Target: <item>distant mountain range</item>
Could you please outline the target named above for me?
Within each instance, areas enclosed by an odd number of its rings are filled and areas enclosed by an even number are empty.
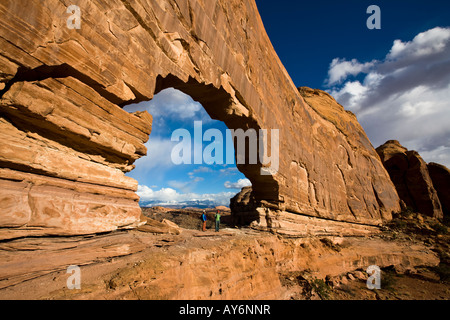
[[[149,208],[150,207],[161,206],[167,208],[177,209],[194,208],[205,209],[210,208],[214,208],[218,206],[223,205],[222,203],[218,203],[214,201],[208,200],[194,200],[181,202],[171,203],[163,202],[156,200],[152,200],[150,201],[140,201],[140,206],[145,208],[145,207]],[[229,205],[228,203],[227,208]]]

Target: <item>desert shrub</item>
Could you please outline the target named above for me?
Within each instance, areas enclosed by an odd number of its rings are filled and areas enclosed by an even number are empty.
[[[328,300],[330,297],[331,292],[331,288],[327,285],[325,281],[321,279],[314,278],[314,279],[310,281],[311,286],[315,292],[319,295],[322,300]]]

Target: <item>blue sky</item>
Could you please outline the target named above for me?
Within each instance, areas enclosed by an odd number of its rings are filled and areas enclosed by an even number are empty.
[[[417,150],[427,162],[438,162],[450,168],[450,0],[404,1],[400,0],[380,1],[353,0],[337,1],[295,1],[279,0],[275,2],[256,0],[266,30],[280,58],[296,85],[322,89],[330,93],[347,109],[355,113],[375,148],[392,138],[398,140],[407,148]],[[369,30],[365,24],[370,15],[366,13],[368,7],[373,4],[378,5],[381,11],[381,30]]]
[[[250,185],[250,181],[241,173],[237,169],[234,163],[234,149],[226,147],[226,139],[230,139],[230,134],[227,127],[223,122],[211,119],[202,106],[187,95],[172,88],[159,92],[151,101],[125,107],[128,112],[147,110],[153,117],[152,133],[146,145],[148,150],[147,156],[135,161],[136,168],[127,175],[139,181],[139,188],[138,193],[143,201],[154,201],[159,200],[161,205],[185,203],[190,200],[207,200],[214,201],[218,205],[229,205],[229,199],[240,191],[242,187]],[[203,151],[214,141],[204,141],[203,134],[211,129],[219,130],[224,141],[224,147],[216,149],[223,154],[221,163],[208,164],[210,155],[215,156],[214,152],[202,152],[200,164],[195,164],[194,153],[194,143],[198,143]],[[173,151],[181,142],[190,142],[191,162],[177,165],[172,156]],[[171,139],[175,131],[180,129],[189,131],[191,139]],[[196,121],[201,134],[195,134],[194,128]],[[231,155],[232,162],[227,161],[227,155]],[[182,153],[175,153],[175,157],[184,154]]]
[[[267,32],[276,51],[294,82],[298,86],[306,86],[325,89],[324,82],[327,77],[330,63],[336,57],[366,61],[384,58],[391,48],[394,40],[399,39],[406,41],[413,39],[417,34],[438,26],[450,26],[450,1],[442,0],[417,1],[395,0],[384,1],[374,0],[348,0],[332,1],[326,0],[302,1],[280,0],[276,1],[256,0],[257,5]],[[368,6],[374,4],[381,8],[381,30],[369,30],[366,26],[366,21],[370,15],[366,13]]]
[[[346,109],[354,112],[376,148],[389,139],[397,139],[407,148],[417,150],[427,162],[433,161],[450,166],[450,1],[368,1],[362,0],[328,1],[256,0],[264,25],[278,55],[296,85],[322,89],[332,94]],[[202,107],[187,96],[173,89],[168,89],[155,96],[152,101],[126,107],[127,112],[146,109],[154,116],[153,129],[148,145],[148,156],[136,162],[136,169],[127,174],[139,181],[139,194],[143,200],[159,200],[163,203],[179,203],[192,199],[209,199],[225,205],[229,203],[228,199],[250,182],[232,165],[174,165],[170,154],[177,142],[170,141],[172,132],[179,128],[186,128],[193,134],[194,121],[202,121],[203,132],[211,128],[219,129],[226,139],[226,127],[222,122],[211,120]],[[365,24],[370,15],[365,12],[372,3],[381,8],[381,30],[369,30]],[[206,147],[211,142],[203,142]]]

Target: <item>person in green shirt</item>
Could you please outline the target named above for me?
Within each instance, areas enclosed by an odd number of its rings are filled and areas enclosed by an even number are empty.
[[[216,224],[215,231],[218,232],[220,227],[220,217],[221,219],[220,211],[218,210],[215,216],[215,220]]]

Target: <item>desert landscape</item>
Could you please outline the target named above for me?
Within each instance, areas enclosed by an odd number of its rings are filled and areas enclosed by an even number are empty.
[[[289,237],[277,235],[275,231],[269,232],[260,231],[252,227],[238,227],[233,224],[230,212],[221,208],[225,218],[220,231],[215,233],[212,219],[208,220],[207,232],[201,231],[201,209],[171,209],[157,207],[142,209],[148,224],[133,231],[124,231],[90,237],[80,237],[72,239],[51,239],[31,241],[16,241],[0,247],[12,263],[20,255],[22,259],[26,258],[29,270],[35,262],[40,270],[45,263],[46,270],[26,275],[20,274],[20,270],[9,271],[9,279],[2,279],[1,299],[100,300],[242,300],[448,300],[450,296],[449,275],[450,271],[448,227],[425,216],[407,210],[397,216],[377,234],[354,237],[331,236],[326,234],[300,237]],[[65,263],[77,260],[82,267],[82,287],[78,290],[70,290],[67,286],[68,275],[64,267]],[[372,263],[381,267],[381,290],[370,290],[367,286],[367,267]],[[206,214],[211,218],[218,209],[209,209]],[[50,260],[42,263],[42,256]]]
[[[268,36],[254,0],[211,1],[197,0],[130,0],[78,1],[76,5],[61,0],[5,0],[0,3],[0,209],[0,300],[394,300],[450,300],[450,171],[445,165],[425,161],[418,152],[404,147],[395,135],[377,148],[372,143],[355,115],[324,90],[296,86],[278,56]],[[138,181],[126,175],[135,169],[137,160],[148,154],[147,143],[156,124],[148,111],[125,112],[127,105],[151,101],[156,94],[168,88],[177,89],[201,104],[212,119],[221,121],[231,130],[257,133],[254,149],[250,142],[241,149],[237,139],[234,146],[237,170],[251,182],[232,197],[227,205],[208,207],[141,206]],[[207,231],[201,231],[203,209],[207,217]],[[215,213],[220,212],[220,230],[215,231]],[[210,179],[197,180],[209,187]],[[149,169],[149,177],[159,172]]]

